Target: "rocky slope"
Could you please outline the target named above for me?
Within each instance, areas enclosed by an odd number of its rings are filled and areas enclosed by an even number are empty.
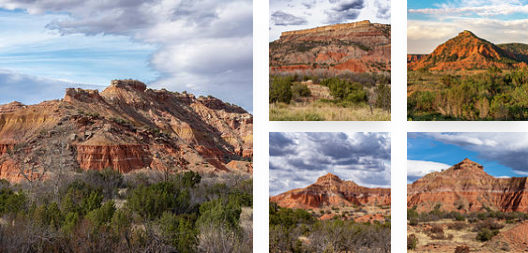
[[[349,70],[355,72],[377,72],[390,70],[391,54],[391,28],[390,24],[383,24],[371,23],[367,21],[353,23],[332,25],[297,31],[283,32],[279,39],[269,44],[270,71],[275,71],[280,72],[284,71],[307,70],[321,69],[340,70]]]
[[[308,209],[321,208],[329,206],[336,207],[358,205],[391,205],[391,190],[384,188],[369,188],[360,186],[351,181],[343,181],[337,176],[329,173],[319,178],[317,182],[305,188],[291,190],[270,198],[270,201],[278,204],[279,206],[287,208],[299,208]]]
[[[423,57],[413,57],[413,55],[408,55],[408,70],[417,70],[421,68],[426,68],[432,70],[459,70],[486,69],[493,66],[503,69],[519,68],[527,66],[526,58],[527,60],[525,47],[519,45],[519,43],[513,44],[508,44],[496,45],[478,37],[470,31],[463,31],[453,38],[440,45],[430,54]]]
[[[491,249],[501,249],[506,250],[510,252],[525,252],[528,248],[528,223],[526,221],[508,230],[501,232],[497,236],[493,237],[491,241],[485,244],[485,246]]]
[[[426,175],[408,186],[407,193],[407,204],[408,208],[412,208],[416,206],[419,212],[432,210],[435,206],[440,205],[441,210],[465,212],[481,211],[485,208],[507,212],[515,211],[522,212],[528,212],[528,202],[527,177],[517,178],[496,178],[488,174],[483,170],[483,166],[466,158],[461,162],[441,172],[434,172]]]
[[[33,167],[40,173],[46,170],[46,177],[52,177],[56,170],[57,164],[66,164],[71,171],[78,169],[89,170],[98,170],[109,168],[125,173],[143,169],[163,171],[167,168],[187,169],[206,172],[213,172],[237,170],[252,172],[252,115],[239,107],[225,103],[213,97],[196,97],[190,94],[148,89],[144,83],[132,80],[114,80],[101,94],[97,90],[67,89],[64,99],[44,102],[36,105],[23,105],[17,102],[0,106],[0,177],[12,181],[20,181],[23,177],[22,171],[28,172]]]

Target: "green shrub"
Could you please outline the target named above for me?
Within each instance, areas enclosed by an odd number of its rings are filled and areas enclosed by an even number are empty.
[[[307,85],[295,85],[290,89],[292,89],[292,93],[294,97],[307,97],[311,96],[311,91],[308,87]]]
[[[478,233],[476,237],[477,240],[480,241],[484,242],[485,241],[491,240],[494,235],[498,234],[498,231],[493,231],[489,229],[485,228],[482,228]]]
[[[195,247],[198,241],[198,237],[199,231],[194,226],[192,217],[190,221],[189,217],[179,216],[169,212],[164,212],[161,216],[159,220],[159,224],[162,234],[175,249],[179,252],[185,253],[186,252],[196,252]]]
[[[418,240],[418,239],[415,234],[412,234],[407,237],[407,249],[411,250],[415,250],[417,246]]]
[[[292,94],[291,86],[294,79],[291,77],[285,77],[275,76],[269,88],[269,103],[281,102],[285,103],[289,103],[293,95]]]

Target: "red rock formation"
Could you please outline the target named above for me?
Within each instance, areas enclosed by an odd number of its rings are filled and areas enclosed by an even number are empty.
[[[361,223],[368,222],[372,223],[375,221],[383,222],[385,221],[385,217],[381,214],[373,214],[375,215],[368,214],[354,219],[355,222]]]
[[[327,206],[337,207],[342,206],[363,205],[391,205],[391,193],[390,189],[382,188],[369,188],[360,186],[351,181],[343,181],[337,176],[329,173],[318,179],[317,182],[305,188],[291,190],[270,198],[270,201],[278,204],[279,206],[289,208],[301,208],[306,209],[321,208]]]
[[[485,244],[485,247],[492,249],[506,248],[511,252],[526,252],[526,249],[528,249],[528,223],[526,221],[508,230],[501,232],[497,236],[493,237],[491,241]]]
[[[0,114],[4,114],[13,112],[21,108],[25,107],[25,105],[19,102],[15,101],[7,104],[1,105],[0,106]]]
[[[442,210],[451,211],[467,212],[480,211],[487,207],[496,210],[507,212],[517,211],[522,212],[528,211],[528,202],[527,177],[517,178],[496,178],[484,172],[483,166],[466,158],[461,162],[442,172],[434,172],[426,175],[408,186],[407,193],[407,201],[408,208],[412,208],[416,206],[419,212],[432,210],[435,206],[440,205]]]
[[[486,69],[493,66],[503,69],[520,68],[527,66],[526,61],[526,55],[521,52],[515,52],[509,51],[519,47],[506,44],[501,47],[478,37],[469,31],[463,31],[457,36],[438,46],[431,54],[418,57],[408,55],[408,70],[417,70],[421,68],[426,68],[430,70],[458,70],[481,69]]]
[[[332,25],[296,31],[283,32],[279,40],[270,43],[269,49],[270,67],[271,72],[309,71],[315,69],[334,70],[338,71],[345,70],[356,72],[378,72],[390,70],[391,52],[391,30],[390,25],[380,24],[373,24],[368,21],[362,21],[354,23]]]
[[[97,90],[67,89],[63,100],[46,101],[36,105],[25,106],[19,103],[0,105],[0,178],[14,179],[17,169],[13,167],[20,161],[7,162],[5,153],[15,144],[26,144],[27,155],[21,155],[20,160],[37,151],[53,150],[53,159],[57,159],[57,143],[64,141],[67,152],[65,159],[71,164],[85,170],[100,170],[108,167],[126,173],[143,168],[148,169],[164,170],[168,167],[185,170],[189,169],[209,172],[228,171],[225,164],[229,161],[245,161],[252,157],[252,115],[236,105],[232,105],[210,96],[197,98],[191,94],[172,92],[165,90],[151,90],[143,83],[133,80],[114,80],[101,94]],[[43,167],[39,162],[34,166]]]
[[[87,170],[102,170],[106,168],[111,168],[120,172],[125,173],[138,169],[146,168],[150,164],[151,160],[148,154],[148,145],[76,145],[77,155],[76,159],[82,169]]]
[[[420,54],[408,54],[407,57],[407,63],[411,63],[420,61],[420,60],[426,56],[428,55]]]

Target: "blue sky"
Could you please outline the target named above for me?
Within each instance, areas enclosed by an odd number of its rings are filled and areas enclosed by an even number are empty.
[[[466,158],[479,163],[484,166],[484,171],[493,176],[498,177],[522,177],[528,175],[528,133],[408,133],[408,158],[408,183],[412,182],[430,172],[448,168]]]
[[[382,187],[391,188],[391,152],[390,133],[330,133],[326,132],[312,133],[289,133],[271,132],[269,136],[269,153],[270,157],[269,164],[269,195],[273,196],[292,189],[303,188],[316,182],[318,178],[330,172],[345,180],[350,180],[360,185],[368,187]]]
[[[453,37],[464,30],[470,30],[478,36],[494,43],[498,43],[519,42],[528,43],[528,34],[525,32],[528,25],[528,0],[522,0],[436,0],[432,1],[412,0],[408,0],[408,53],[429,53],[433,51],[435,47]]]
[[[199,95],[212,95],[229,102],[239,105],[252,112],[252,0],[215,1],[211,0],[196,1],[186,0],[177,1],[165,0],[127,0],[105,1],[92,0],[50,1],[41,0],[23,1],[7,0],[0,2],[0,104],[15,100],[28,104],[64,97],[64,87],[79,87],[104,89],[112,79],[134,78],[144,82],[152,88],[164,88],[176,91],[186,91]]]
[[[274,41],[280,37],[281,32],[295,30],[310,28],[332,24],[341,23],[346,23],[367,20],[378,23],[391,24],[391,0],[270,0],[270,21],[269,42]]]

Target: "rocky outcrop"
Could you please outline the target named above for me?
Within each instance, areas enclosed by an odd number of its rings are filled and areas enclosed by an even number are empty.
[[[225,164],[235,161],[245,162],[252,157],[253,125],[253,116],[240,107],[229,104],[211,96],[197,98],[191,94],[149,89],[144,83],[134,80],[114,80],[104,91],[76,89],[67,89],[63,100],[46,101],[36,105],[27,106],[17,103],[0,106],[0,178],[14,180],[15,167],[20,161],[6,162],[6,152],[16,144],[24,144],[26,154],[18,155],[19,159],[23,160],[39,152],[53,153],[52,160],[57,158],[59,144],[71,166],[85,170],[98,170],[110,168],[126,173],[142,169],[167,170],[193,170],[203,172],[224,172],[231,171]],[[235,171],[251,171],[237,166],[232,166]],[[43,164],[36,161],[35,166],[41,168]]]
[[[308,209],[321,208],[329,206],[334,207],[360,205],[391,205],[391,190],[386,188],[369,188],[360,186],[351,181],[343,181],[337,176],[330,173],[319,178],[317,182],[305,188],[291,190],[287,192],[271,197],[270,201],[278,204],[279,206],[289,208],[299,208]]]
[[[408,54],[407,57],[407,63],[411,63],[420,61],[420,60],[426,56],[428,55],[422,54]]]
[[[510,252],[525,252],[528,247],[528,223],[526,221],[508,230],[504,231],[500,233],[496,236],[492,238],[492,240],[484,245],[486,248],[493,249],[506,249]]]
[[[354,23],[332,25],[296,31],[283,32],[279,40],[269,43],[270,72],[310,71],[317,69],[332,71],[336,72],[346,70],[357,72],[381,72],[390,70],[391,52],[391,26],[384,24],[373,24],[368,21],[363,21]]]
[[[7,104],[1,105],[0,106],[0,114],[5,114],[13,112],[21,108],[25,107],[25,105],[19,102],[15,101],[13,102]]]
[[[125,173],[144,168],[150,165],[152,159],[149,155],[148,150],[148,145],[76,145],[77,155],[76,159],[81,169],[88,170],[102,170],[106,168],[111,168],[120,172]]]
[[[486,69],[493,66],[503,69],[521,68],[527,66],[525,47],[521,51],[519,45],[506,44],[499,46],[478,37],[470,31],[463,31],[453,38],[440,45],[430,54],[419,57],[408,56],[408,70],[417,70],[421,68],[438,71],[447,70],[458,70],[481,69]],[[520,49],[517,51],[513,50]]]
[[[418,211],[429,211],[439,205],[442,210],[450,211],[467,212],[481,211],[489,208],[506,212],[524,212],[528,211],[528,202],[527,177],[520,178],[516,177],[510,178],[496,178],[490,175],[485,172],[483,166],[466,158],[461,162],[444,171],[431,173],[424,176],[408,186],[407,193],[407,201],[408,208],[412,208],[416,207]]]

